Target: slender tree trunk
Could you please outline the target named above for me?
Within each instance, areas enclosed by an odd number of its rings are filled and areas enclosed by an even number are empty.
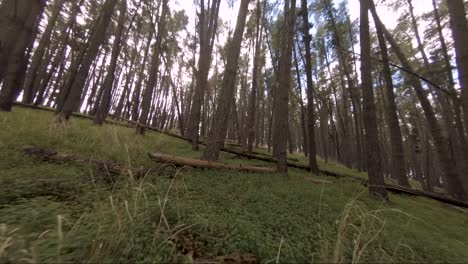
[[[70,84],[69,92],[64,101],[63,105],[59,110],[57,116],[57,123],[65,123],[69,118],[74,110],[76,109],[80,102],[80,98],[84,87],[85,82],[89,73],[89,69],[92,63],[95,59],[101,45],[104,41],[106,32],[112,16],[117,0],[106,0],[101,10],[101,13],[98,18],[98,22],[96,28],[94,28],[89,40],[89,44],[78,71],[72,82]]]
[[[298,84],[298,90],[300,98],[299,102],[301,109],[301,125],[303,137],[304,144],[304,148],[303,150],[306,157],[309,155],[308,148],[308,135],[306,125],[307,127],[307,120],[305,115],[306,109],[306,108],[302,99],[302,89],[301,76],[299,68],[297,52],[295,47],[294,45],[293,51],[294,55],[294,59],[296,71],[296,76]],[[298,50],[300,50],[299,47]]]
[[[99,104],[97,112],[94,117],[94,123],[100,125],[101,125],[107,116],[109,111],[110,105],[110,101],[113,88],[113,84],[115,79],[115,72],[117,65],[117,61],[121,51],[121,45],[126,15],[127,9],[127,4],[126,0],[121,0],[120,6],[121,4],[119,19],[115,37],[114,42],[110,64],[107,70],[107,74],[102,88],[103,90],[103,96]]]
[[[397,107],[395,101],[394,87],[389,64],[388,52],[383,33],[378,23],[375,23],[381,55],[382,63],[382,73],[387,88],[385,89],[388,106],[386,113],[388,121],[388,127],[390,135],[391,155],[391,174],[392,178],[398,180],[399,185],[406,187],[410,187],[406,172],[402,137],[397,112]]]
[[[450,25],[454,42],[458,74],[461,88],[461,103],[464,115],[464,123],[466,129],[468,126],[468,50],[466,46],[468,42],[468,25],[465,8],[463,0],[448,0],[447,2],[450,18]],[[465,156],[465,164],[468,164],[468,156]],[[465,142],[465,152],[467,147]],[[459,127],[459,133],[461,132]]]
[[[296,19],[296,0],[285,0],[284,9],[284,14],[283,30],[284,34],[281,43],[281,53],[279,69],[278,86],[275,93],[273,116],[274,123],[273,130],[274,153],[277,160],[277,168],[279,173],[287,174],[287,144],[288,136],[289,100],[289,96],[291,80],[291,66],[292,48],[294,36],[294,31]]]
[[[429,61],[426,53],[424,49],[424,46],[421,39],[418,27],[418,24],[416,19],[414,15],[414,8],[412,2],[412,0],[406,0],[408,4],[410,16],[412,25],[415,35],[417,41],[418,49],[419,50],[421,54],[425,65],[429,65]]]
[[[463,189],[462,183],[457,172],[457,168],[456,163],[449,151],[447,139],[443,135],[442,130],[439,124],[432,107],[419,80],[414,75],[408,75],[408,80],[412,85],[417,96],[420,102],[427,120],[435,146],[439,156],[440,162],[445,174],[448,186],[449,193],[459,200],[466,200],[466,195]],[[410,71],[414,72],[413,68],[406,58],[391,34],[382,23],[376,12],[375,7],[373,4],[373,0],[371,0],[371,9],[374,20],[379,24],[387,40],[390,44],[394,52],[404,67]]]
[[[232,104],[234,95],[237,76],[238,64],[239,57],[243,34],[250,0],[241,0],[241,3],[237,19],[236,26],[233,37],[229,44],[228,54],[226,67],[220,92],[218,96],[218,102],[215,113],[213,117],[213,126],[209,133],[209,137],[204,154],[204,159],[211,161],[214,161],[218,159],[220,150],[224,144],[224,141],[226,137],[229,113],[232,108]]]
[[[372,80],[371,59],[371,45],[369,27],[369,19],[368,15],[369,7],[369,0],[360,0],[360,31],[361,59],[361,72],[363,96],[364,118],[364,126],[366,138],[366,145],[367,167],[369,182],[369,190],[370,194],[383,199],[388,199],[382,171],[382,162],[380,156],[378,132],[377,123],[376,108],[374,100],[374,96]]]
[[[11,111],[13,102],[19,94],[25,72],[27,65],[27,49],[31,47],[38,30],[39,21],[45,7],[45,0],[4,0],[0,6],[0,82],[2,85],[0,92],[0,111]]]
[[[307,125],[308,139],[307,137],[308,148],[309,156],[308,154],[309,161],[309,165],[311,169],[312,174],[318,175],[319,173],[316,156],[315,128],[315,123],[314,94],[315,89],[312,77],[312,62],[311,47],[310,43],[312,38],[309,31],[310,30],[310,26],[308,9],[307,0],[302,0],[301,2],[303,25],[302,29],[305,52],[305,67],[307,82],[307,114]]]
[[[161,58],[160,58],[162,51],[162,44],[163,38],[166,34],[166,17],[169,13],[168,0],[163,0],[161,16],[160,16],[158,24],[158,28],[155,45],[154,45],[149,75],[145,90],[143,95],[141,109],[141,114],[139,118],[139,123],[146,125],[148,121],[150,107],[151,105],[151,100],[153,92],[158,81],[158,75]],[[138,126],[135,132],[140,135],[144,135],[144,127]]]
[[[205,10],[204,3],[205,0],[201,0],[201,4],[200,19],[199,23],[200,33],[199,32],[200,40],[200,53],[198,63],[198,70],[196,76],[196,83],[192,102],[188,119],[187,129],[186,133],[188,137],[192,142],[192,147],[194,150],[198,149],[198,145],[201,116],[201,110],[208,82],[208,77],[211,60],[214,38],[216,32],[218,20],[218,16],[220,4],[220,0],[213,0],[210,10]]]
[[[343,89],[343,115],[344,123],[343,132],[345,133],[343,142],[345,154],[344,163],[349,166],[352,166],[352,149],[349,143],[351,137],[349,129],[350,123],[348,112],[348,97],[351,99],[354,122],[356,141],[355,143],[357,155],[357,168],[363,168],[363,155],[361,147],[362,146],[360,131],[360,105],[356,96],[357,89],[354,83],[348,61],[347,61],[344,53],[341,39],[333,12],[332,5],[330,0],[325,0],[326,10],[328,17],[330,20],[333,30],[333,38],[336,51],[341,72],[340,76]],[[346,77],[346,80],[349,91],[349,96],[345,88],[344,77]]]
[[[262,41],[262,36],[261,32],[263,32],[261,25],[262,11],[260,3],[260,0],[257,0],[257,10],[256,33],[255,48],[253,68],[252,79],[252,86],[251,93],[249,99],[247,127],[248,128],[247,149],[247,153],[252,153],[253,145],[255,138],[255,122],[257,103],[257,94],[259,78],[258,77],[261,70],[259,66],[260,62],[260,56]]]
[[[49,46],[51,42],[51,36],[53,28],[55,27],[56,21],[59,15],[65,0],[55,0],[52,14],[48,21],[47,25],[41,37],[37,47],[32,58],[25,80],[23,99],[23,103],[27,103],[28,104],[32,103],[38,88],[39,87],[34,87],[36,77],[38,77],[37,74],[46,50]]]
[[[145,50],[143,57],[143,60],[140,66],[138,74],[137,81],[134,88],[132,96],[132,108],[131,112],[132,120],[136,122],[139,118],[140,97],[142,84],[145,77],[145,66],[147,61],[152,38],[154,33],[154,29],[151,29],[149,33]]]

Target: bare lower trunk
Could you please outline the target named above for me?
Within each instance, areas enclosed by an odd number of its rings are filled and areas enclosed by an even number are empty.
[[[362,80],[364,124],[366,139],[366,147],[367,167],[369,182],[369,190],[370,194],[383,199],[388,199],[387,193],[385,187],[384,179],[382,171],[379,144],[376,109],[372,82],[371,59],[371,43],[370,38],[368,13],[369,9],[369,0],[361,0],[360,23],[360,32],[361,58],[361,76]]]
[[[127,8],[126,0],[122,0],[121,5],[120,12],[120,16],[117,28],[116,37],[115,35],[114,43],[111,60],[110,64],[107,70],[107,75],[104,82],[102,89],[104,90],[102,99],[100,103],[96,115],[95,113],[94,123],[97,124],[102,125],[103,121],[107,116],[109,111],[112,91],[115,78],[115,73],[117,65],[117,61],[120,54],[121,48],[122,36],[123,32]]]
[[[220,93],[219,93],[216,111],[213,118],[213,126],[209,133],[209,138],[206,149],[204,153],[204,159],[212,161],[218,159],[220,151],[224,144],[227,133],[229,114],[232,107],[232,102],[234,97],[237,74],[239,56],[248,8],[250,0],[242,0],[238,15],[236,27],[233,38],[229,44],[228,55],[226,67]]]
[[[388,107],[386,111],[388,122],[388,127],[390,135],[391,155],[391,174],[392,178],[397,179],[400,185],[406,187],[410,187],[406,172],[402,137],[397,112],[397,107],[395,102],[395,98],[393,82],[389,65],[388,52],[383,33],[378,23],[375,22],[382,59],[382,72],[386,86],[385,90],[388,104]]]
[[[163,38],[166,33],[166,17],[169,13],[168,0],[163,0],[161,16],[160,16],[158,24],[158,28],[155,45],[154,44],[151,65],[148,79],[144,93],[142,99],[141,109],[141,113],[139,117],[139,122],[142,124],[147,124],[149,117],[152,94],[158,81],[158,77],[159,67],[161,63],[162,44]],[[136,133],[141,135],[144,134],[144,127],[141,126],[136,128]]]
[[[307,82],[307,126],[308,138],[307,136],[309,165],[311,169],[312,174],[318,175],[319,173],[316,156],[315,128],[315,120],[316,122],[314,103],[314,93],[315,87],[312,78],[312,63],[311,46],[310,44],[311,40],[311,36],[309,32],[310,26],[308,15],[308,6],[306,0],[302,0],[301,3],[302,10],[303,28],[303,38],[305,50],[305,66]]]
[[[32,103],[38,88],[34,86],[35,81],[38,76],[38,71],[41,64],[46,50],[50,44],[52,31],[55,25],[65,0],[56,0],[53,9],[52,14],[48,21],[47,25],[41,37],[37,47],[32,58],[27,75],[26,75],[24,88],[23,101],[25,103]],[[48,63],[48,61],[45,62]]]
[[[449,193],[459,200],[466,200],[466,195],[458,173],[455,161],[452,157],[448,148],[448,141],[444,136],[433,109],[419,80],[414,75],[409,75],[408,80],[413,87],[422,107],[431,132],[431,135],[438,153],[441,165],[444,171],[448,186]],[[410,71],[414,72],[413,68],[406,58],[391,34],[385,27],[380,20],[373,5],[371,9],[374,19],[381,27],[387,40],[390,44],[394,52],[404,67]]]
[[[27,49],[30,48],[36,36],[40,18],[45,6],[45,0],[4,0],[0,6],[0,82],[2,85],[0,92],[0,110],[6,111],[10,111],[13,102],[19,94],[22,83],[27,67]]]
[[[287,139],[289,111],[289,96],[291,80],[291,66],[292,48],[294,36],[294,32],[296,17],[296,0],[285,0],[284,9],[285,18],[283,24],[283,39],[281,43],[281,52],[278,82],[278,86],[275,92],[273,118],[274,122],[273,131],[274,152],[277,159],[278,172],[286,174],[288,169],[287,164]]]
[[[67,121],[80,102],[80,98],[87,78],[89,73],[89,68],[95,59],[101,45],[104,41],[106,31],[111,19],[117,0],[107,0],[103,5],[98,20],[99,22],[93,30],[92,34],[89,41],[89,45],[83,58],[81,61],[79,69],[76,74],[76,76],[70,76],[74,79],[70,84],[69,91],[65,98],[63,105],[57,115],[57,123],[63,123]]]

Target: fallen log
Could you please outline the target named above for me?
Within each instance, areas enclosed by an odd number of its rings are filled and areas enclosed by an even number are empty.
[[[275,163],[277,162],[275,158],[264,155],[262,155],[250,154],[244,151],[236,150],[237,149],[227,148],[224,147],[220,149],[225,152],[245,157],[251,159],[259,160],[267,162]],[[339,178],[346,177],[353,178],[360,181],[364,181],[366,180],[352,175],[346,175],[334,172],[329,170],[323,169],[319,169],[319,172],[325,175],[334,177]],[[295,162],[288,161],[287,164],[290,167],[310,171],[310,167],[306,165]]]
[[[310,181],[314,183],[321,184],[329,184],[333,183],[332,181],[319,179],[314,178],[310,177],[304,177],[304,180]]]
[[[444,203],[457,206],[459,207],[468,208],[468,202],[453,199],[449,197],[433,193],[426,192],[418,190],[397,186],[386,184],[385,187],[387,190],[393,193],[405,194],[414,196],[418,196],[428,198]]]
[[[468,203],[463,201],[455,200],[450,197],[427,192],[386,184],[385,188],[390,192],[400,194],[414,195],[429,198],[450,205],[468,208]],[[111,120],[106,120],[105,122],[110,124],[128,127],[133,127],[137,125],[143,126],[149,130],[190,142],[190,140],[182,136],[165,131],[162,131],[153,127],[140,124],[140,123],[124,119],[119,119],[121,120],[128,123],[127,124]],[[277,162],[274,158],[264,155],[260,156],[260,155],[249,154],[245,152],[229,148],[223,147],[222,151],[253,159],[269,162]],[[320,173],[325,175],[339,178],[343,177],[352,178],[359,181],[361,184],[368,185],[368,180],[351,175],[346,175],[323,169],[319,169]],[[55,110],[51,108],[30,105],[17,102],[14,105],[34,109],[38,109],[51,112],[55,112]],[[310,166],[288,161],[287,163],[289,167],[310,171]],[[81,118],[92,119],[92,117],[79,113],[75,113],[72,115]]]
[[[52,150],[41,148],[34,146],[24,146],[23,150],[25,154],[44,161],[49,162],[73,162],[82,165],[90,165],[94,166],[98,170],[115,174],[119,175],[132,176],[136,178],[140,178],[155,170],[152,168],[146,168],[142,167],[136,168],[130,168],[118,162],[107,160],[101,160],[79,155],[62,153]]]
[[[153,160],[157,162],[176,165],[177,166],[186,166],[198,168],[219,169],[224,169],[241,171],[248,172],[273,173],[277,171],[272,168],[260,167],[229,164],[216,162],[212,162],[203,160],[184,158],[168,155],[156,153],[148,153],[149,157]]]

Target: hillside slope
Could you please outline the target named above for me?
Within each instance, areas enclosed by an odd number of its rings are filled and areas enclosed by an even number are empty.
[[[148,133],[143,137],[136,136],[133,129],[108,125],[101,127],[93,126],[89,120],[72,119],[66,130],[52,126],[52,113],[14,108],[13,113],[0,113],[0,240],[0,262],[182,262],[208,263],[221,260],[247,263],[258,262],[371,262],[468,262],[468,213],[423,198],[395,195],[390,196],[390,202],[385,204],[369,198],[366,188],[351,179],[320,177],[334,182],[330,184],[317,184],[306,179],[309,175],[303,171],[291,169],[288,179],[275,174],[245,173],[229,171],[182,169],[156,164],[147,157],[147,152],[156,152],[199,159],[201,152],[193,152],[187,142],[156,133]],[[157,170],[140,180],[99,171],[92,167],[69,163],[48,163],[25,156],[21,151],[24,145],[34,145],[59,151],[118,161],[130,167],[147,166]],[[243,159],[231,154],[222,153],[223,162],[265,166],[273,166],[268,163]],[[337,165],[320,163],[322,167],[352,174],[358,173]]]

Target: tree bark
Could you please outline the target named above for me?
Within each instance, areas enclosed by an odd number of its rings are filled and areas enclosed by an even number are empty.
[[[307,116],[307,126],[308,138],[307,136],[309,165],[311,169],[312,174],[318,175],[319,173],[316,156],[315,128],[315,120],[316,122],[314,103],[314,91],[315,89],[312,77],[311,44],[310,26],[308,9],[307,0],[302,0],[301,2],[303,25],[302,31],[303,35],[303,39],[305,51],[305,67],[307,82]]]
[[[466,129],[468,126],[468,49],[465,47],[468,42],[468,23],[466,17],[466,13],[464,5],[463,0],[447,0],[446,2],[448,7],[450,18],[450,25],[454,42],[458,74],[460,82],[461,92],[461,104],[463,109],[464,117],[464,123]],[[468,160],[465,160],[465,164],[468,163]],[[465,159],[468,158],[466,155]]]
[[[121,0],[120,16],[119,19],[115,37],[114,42],[110,64],[107,70],[107,74],[102,87],[103,91],[103,96],[99,105],[96,113],[94,119],[94,124],[102,125],[103,121],[107,116],[109,111],[110,105],[110,101],[114,83],[115,77],[115,73],[117,65],[117,61],[121,51],[121,45],[126,15],[127,9],[127,4],[126,0]]]
[[[141,113],[139,117],[139,122],[143,124],[147,124],[149,116],[149,112],[151,104],[151,100],[153,92],[158,81],[159,65],[160,67],[161,62],[162,44],[163,38],[166,34],[166,17],[169,13],[168,0],[163,0],[162,7],[161,15],[158,22],[158,29],[155,43],[153,47],[153,52],[151,61],[151,65],[148,79],[145,90],[143,94],[141,108]],[[144,127],[136,127],[136,133],[140,135],[144,135]]]
[[[253,148],[253,144],[255,139],[255,122],[257,103],[257,94],[259,78],[258,79],[259,71],[261,71],[259,66],[260,62],[260,56],[262,41],[263,37],[262,36],[263,29],[261,25],[262,11],[260,3],[260,0],[257,0],[257,9],[256,32],[255,49],[254,58],[252,78],[252,88],[250,94],[248,105],[248,112],[247,127],[248,131],[247,144],[247,150],[250,154]]]
[[[224,144],[224,141],[226,137],[228,121],[234,95],[237,76],[238,62],[247,13],[250,0],[241,0],[241,3],[237,19],[236,26],[233,37],[229,44],[228,54],[226,67],[222,83],[221,89],[218,96],[218,101],[215,113],[213,117],[213,126],[209,133],[209,139],[204,154],[204,159],[211,161],[217,160],[219,156],[219,153]]]
[[[39,87],[34,87],[35,81],[37,77],[39,68],[47,48],[51,42],[51,37],[52,31],[55,26],[56,22],[61,10],[65,0],[56,0],[53,9],[52,14],[48,21],[47,25],[41,37],[37,47],[32,57],[31,63],[28,70],[25,80],[24,88],[23,101],[25,103],[32,103],[36,93]]]
[[[386,113],[388,121],[388,127],[390,135],[391,153],[391,176],[398,181],[399,185],[406,187],[410,187],[406,172],[402,137],[398,119],[393,82],[389,65],[388,52],[384,36],[379,24],[375,23],[381,55],[382,63],[382,73],[387,88],[385,89],[388,106]]]
[[[101,12],[98,18],[96,28],[94,28],[89,40],[88,47],[75,76],[69,76],[73,78],[73,80],[70,84],[68,95],[65,98],[63,105],[59,110],[57,116],[57,122],[62,124],[67,122],[73,111],[76,109],[80,102],[80,98],[87,78],[89,73],[89,68],[95,59],[101,45],[104,42],[107,29],[112,17],[117,0],[106,0],[102,7]]]
[[[433,109],[419,80],[413,75],[408,75],[407,77],[413,88],[420,102],[430,129],[433,140],[438,153],[441,164],[443,168],[448,186],[448,192],[458,199],[465,200],[466,196],[461,180],[458,175],[455,161],[452,157],[448,148],[448,141],[444,136]],[[380,26],[387,40],[390,44],[394,52],[404,67],[410,71],[414,72],[413,68],[392,36],[380,20],[373,4],[373,0],[371,0],[371,11],[374,19]]]
[[[198,69],[196,73],[196,83],[189,114],[186,134],[192,141],[192,147],[194,150],[198,149],[198,145],[200,125],[201,111],[202,106],[208,81],[207,82],[210,67],[215,33],[217,28],[218,16],[220,5],[220,0],[213,0],[210,10],[205,10],[205,0],[201,0],[201,9],[199,17],[199,27],[200,51],[198,63]],[[208,19],[206,15],[210,15]]]
[[[0,6],[0,83],[2,83],[2,87],[0,91],[0,111],[11,111],[13,102],[19,94],[23,78],[26,71],[27,63],[27,49],[31,47],[38,30],[39,21],[45,7],[45,0],[4,0]]]
[[[361,78],[363,95],[364,123],[366,142],[367,169],[369,181],[369,186],[368,186],[370,194],[376,197],[384,199],[388,199],[382,170],[379,143],[377,123],[376,108],[374,100],[374,96],[372,80],[371,59],[371,45],[369,27],[369,19],[368,15],[369,7],[369,0],[360,0],[360,34],[361,56]]]
[[[292,47],[293,43],[296,18],[296,0],[285,0],[284,11],[283,34],[281,44],[281,53],[279,69],[278,86],[275,93],[273,116],[274,123],[273,130],[274,153],[278,161],[277,165],[279,173],[287,174],[287,146],[288,136],[289,100],[289,96],[291,80],[291,67]]]

